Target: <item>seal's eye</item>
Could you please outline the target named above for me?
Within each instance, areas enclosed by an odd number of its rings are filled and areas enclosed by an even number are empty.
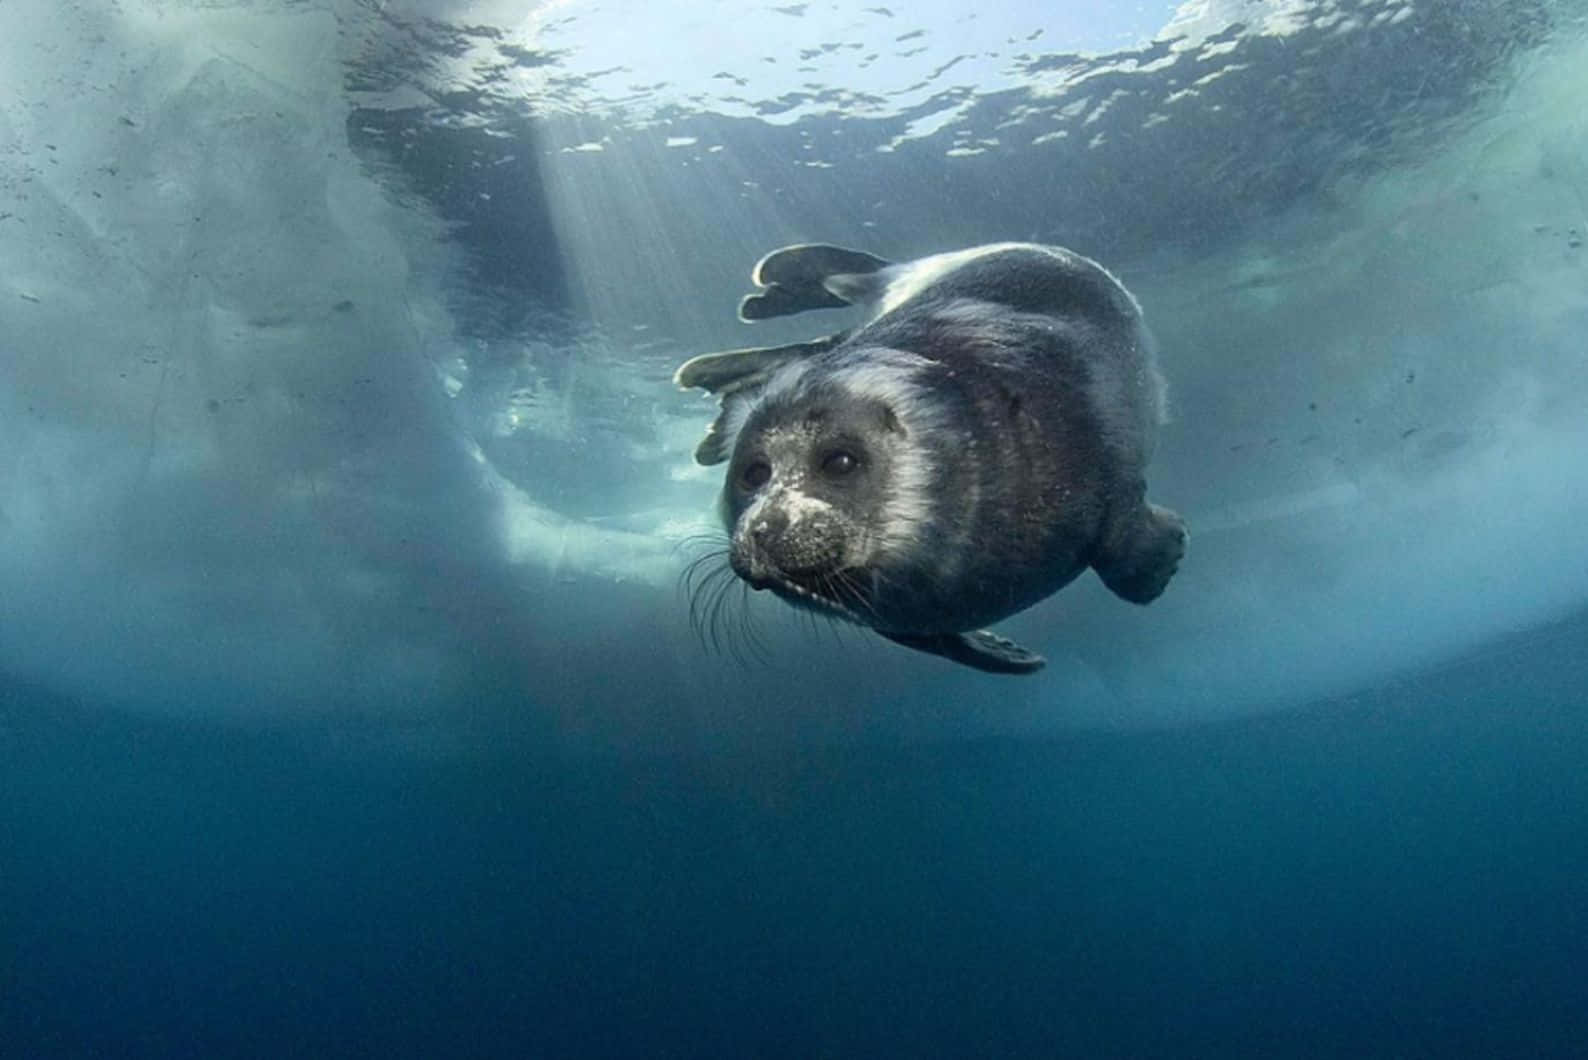
[[[850,474],[859,467],[859,461],[855,455],[848,450],[833,450],[822,459],[821,470],[823,474],[829,477],[840,477]]]
[[[771,471],[769,464],[764,461],[754,461],[744,467],[740,474],[741,482],[745,489],[752,491],[758,489],[770,479]]]

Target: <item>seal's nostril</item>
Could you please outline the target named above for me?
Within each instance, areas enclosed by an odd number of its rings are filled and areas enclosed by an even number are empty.
[[[749,528],[749,536],[756,545],[764,548],[784,535],[789,527],[789,519],[784,515],[775,511],[762,514]]]

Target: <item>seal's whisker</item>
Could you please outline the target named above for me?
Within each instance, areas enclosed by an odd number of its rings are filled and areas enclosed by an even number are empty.
[[[840,633],[840,628],[847,628],[853,624],[847,617],[830,610],[824,610],[819,614],[812,612],[811,616],[813,631],[824,630],[834,643],[843,643]],[[841,598],[836,584],[829,590],[835,598]]]
[[[712,576],[721,570],[728,569],[727,558],[729,554],[725,547],[706,552],[696,557],[684,566],[680,574],[680,583],[686,592],[692,592],[699,582]]]
[[[857,605],[860,609],[874,617],[878,617],[875,605],[859,586],[853,573],[843,568],[831,574],[835,597],[842,603],[849,605]]]
[[[810,608],[800,608],[801,621],[813,636],[819,631],[819,620],[830,613],[825,610],[818,610]]]
[[[721,555],[710,555],[701,557],[687,568],[684,576],[689,597],[689,619],[691,627],[704,643],[707,636],[715,643],[716,636],[711,614],[714,607],[714,599],[733,582],[732,571]],[[701,574],[700,569],[702,565],[714,561],[720,563]]]
[[[730,631],[724,626],[724,614],[727,603],[732,591],[732,583],[728,581],[721,581],[713,593],[711,609],[710,624],[713,649],[720,653],[726,650],[737,657]]]
[[[756,660],[764,664],[770,659],[770,649],[755,622],[749,599],[749,586],[741,582],[740,616],[741,622],[740,630],[746,644]]]

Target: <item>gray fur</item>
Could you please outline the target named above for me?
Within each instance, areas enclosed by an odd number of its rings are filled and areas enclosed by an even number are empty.
[[[679,368],[676,381],[721,395],[724,408],[696,453],[701,463],[729,462],[722,501],[733,569],[745,580],[795,603],[842,615],[903,644],[991,672],[1031,672],[1042,658],[980,628],[1037,603],[1092,566],[1116,595],[1146,604],[1164,590],[1183,552],[1186,534],[1179,516],[1146,502],[1144,474],[1164,407],[1164,388],[1135,298],[1100,265],[1064,249],[1026,244],[996,244],[893,265],[863,253],[818,245],[785,248],[762,259],[753,276],[767,290],[745,298],[746,320],[851,302],[868,305],[872,316],[861,327],[807,343],[697,357]]]

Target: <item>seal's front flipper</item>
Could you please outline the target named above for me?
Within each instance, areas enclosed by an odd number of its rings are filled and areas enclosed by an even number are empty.
[[[821,353],[835,346],[846,337],[847,331],[819,339],[781,346],[750,348],[700,355],[687,361],[676,370],[674,380],[677,385],[687,388],[701,388],[722,398],[721,411],[695,450],[695,461],[707,467],[727,460],[730,437],[727,424],[740,395],[763,386],[774,372],[784,364]]]
[[[1044,658],[1005,638],[985,630],[965,633],[913,634],[882,632],[883,636],[906,647],[943,657],[984,672],[1006,674],[1030,674],[1045,666]]]
[[[773,251],[758,262],[752,273],[752,281],[765,290],[747,296],[740,302],[739,315],[743,321],[756,321],[815,309],[838,308],[868,300],[886,286],[885,280],[875,275],[892,266],[891,262],[867,253],[825,244],[800,244]]]
[[[826,244],[796,244],[772,251],[761,259],[752,271],[752,281],[759,286],[783,285],[791,287],[818,285],[827,277],[839,274],[862,274],[875,272],[890,266],[892,262],[868,253]]]
[[[830,350],[847,336],[846,331],[818,339],[779,346],[747,348],[700,355],[685,362],[675,371],[674,382],[683,388],[700,388],[714,394],[724,395],[764,384],[774,371],[786,363]]]
[[[1109,534],[1103,550],[1092,565],[1107,586],[1117,595],[1131,603],[1148,604],[1161,594],[1176,571],[1185,549],[1188,535],[1184,521],[1173,511],[1151,504],[1143,504],[1138,515],[1116,532]]]

